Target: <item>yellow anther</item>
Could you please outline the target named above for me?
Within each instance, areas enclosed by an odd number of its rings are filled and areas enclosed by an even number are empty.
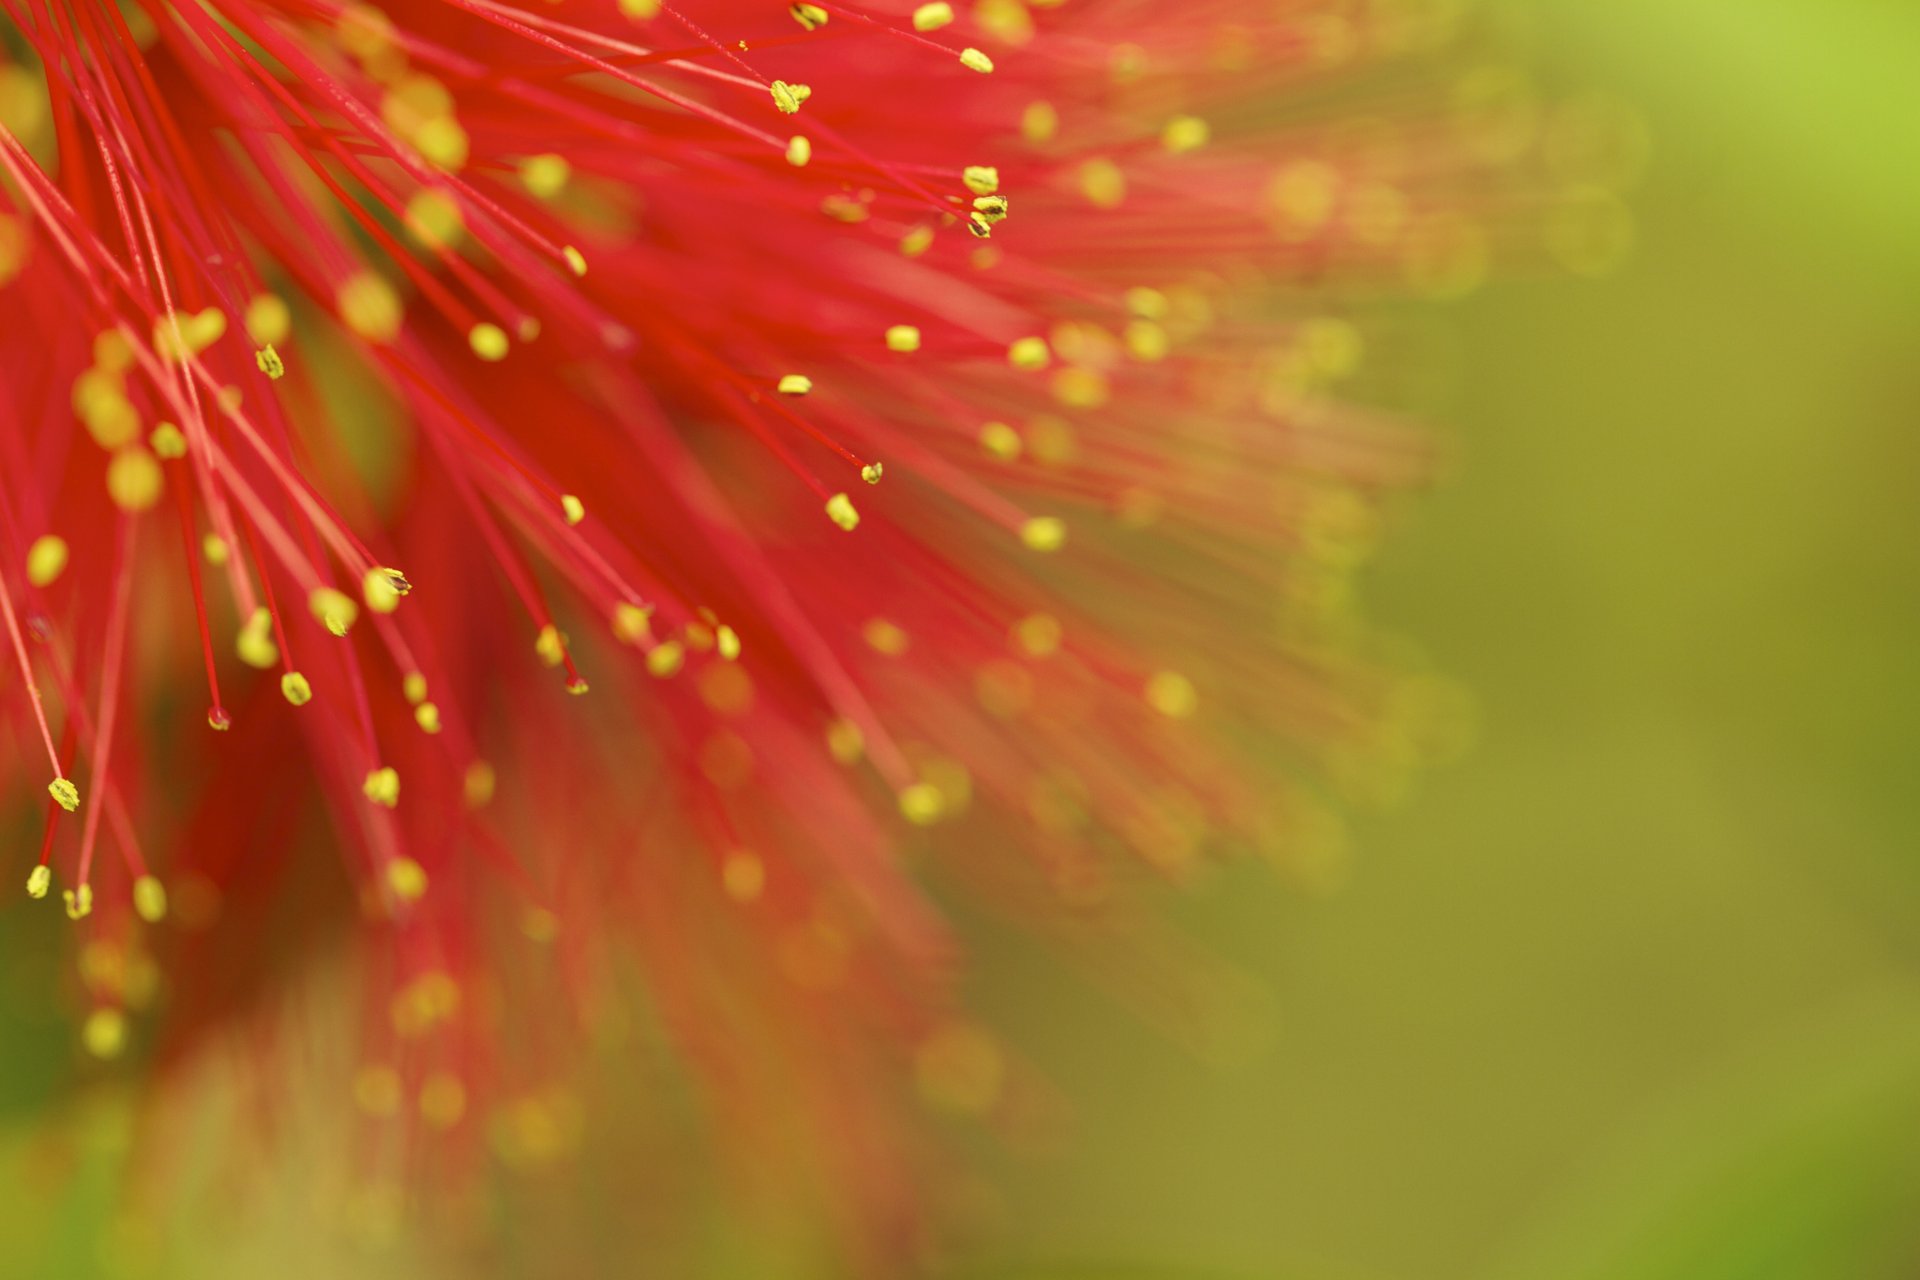
[[[543,944],[552,942],[559,933],[559,922],[554,913],[538,906],[529,906],[522,914],[520,920],[520,930],[528,940]]]
[[[562,249],[562,255],[570,271],[577,277],[584,277],[587,272],[587,262],[582,253],[572,245],[564,245]]]
[[[236,412],[244,402],[244,393],[240,387],[236,385],[229,384],[220,388],[215,396],[215,401],[221,410],[228,412]]]
[[[89,915],[92,909],[93,893],[90,885],[83,883],[76,888],[63,891],[66,913],[69,919],[77,921]]]
[[[69,547],[63,538],[53,534],[45,534],[35,539],[29,548],[26,561],[28,579],[34,587],[46,587],[58,579],[69,561]]]
[[[148,510],[159,501],[163,488],[163,474],[159,463],[145,447],[134,445],[117,451],[109,462],[106,475],[106,486],[112,502],[124,512],[136,513]]]
[[[418,672],[409,672],[403,679],[402,685],[403,695],[409,704],[417,705],[426,699],[428,692],[428,683],[425,676]]]
[[[79,792],[75,784],[64,777],[58,777],[48,784],[49,794],[68,812],[73,812],[77,809],[79,801]]]
[[[923,4],[916,8],[912,15],[912,24],[917,31],[925,32],[940,29],[954,22],[954,11],[951,5],[942,0],[936,2]]]
[[[300,672],[294,671],[282,674],[280,684],[282,693],[287,702],[296,707],[306,705],[312,698],[312,690],[309,680]]]
[[[793,114],[798,112],[803,101],[810,95],[810,90],[804,94],[798,91],[807,88],[803,85],[791,85],[782,80],[774,80],[770,86],[770,93],[778,109],[785,114]]]
[[[841,529],[850,532],[857,527],[860,517],[847,494],[842,492],[832,495],[825,505],[825,510],[830,519]]]
[[[1017,339],[1008,346],[1007,359],[1014,367],[1027,370],[1037,370],[1045,368],[1051,362],[1051,355],[1046,339],[1038,336],[1028,336]]]
[[[111,450],[131,442],[139,435],[139,415],[125,395],[124,378],[118,373],[95,368],[86,370],[76,378],[72,386],[71,401],[76,414],[81,418],[89,434],[101,448]]]
[[[463,779],[463,798],[469,808],[483,808],[490,802],[494,794],[496,783],[496,773],[492,766],[484,761],[476,760],[468,766]]]
[[[810,140],[805,135],[794,135],[789,140],[785,153],[786,162],[795,167],[804,167],[809,163],[812,156],[812,148]]]
[[[1030,42],[1035,33],[1034,24],[1025,4],[1020,0],[978,0],[973,12],[973,19],[983,31],[1008,44],[1020,45]]]
[[[917,826],[929,826],[939,821],[946,811],[946,799],[938,788],[927,782],[917,782],[903,789],[898,796],[898,803],[901,814],[911,823]]]
[[[962,180],[964,185],[977,196],[990,196],[995,194],[998,190],[1000,180],[997,168],[993,166],[969,165],[962,170]]]
[[[1003,422],[994,421],[983,424],[979,431],[979,439],[983,448],[992,456],[1002,461],[1012,461],[1018,458],[1022,451],[1021,438],[1015,429]]]
[[[1162,671],[1154,674],[1147,680],[1144,691],[1145,699],[1154,710],[1170,718],[1182,719],[1191,717],[1198,709],[1197,690],[1187,677],[1175,671]]]
[[[162,881],[150,874],[138,876],[133,885],[133,899],[136,912],[147,924],[156,924],[162,921],[167,913],[167,894]]]
[[[423,867],[411,857],[399,856],[390,861],[386,868],[386,879],[391,892],[402,901],[410,903],[419,901],[426,893],[428,886],[428,876]]]
[[[370,271],[364,270],[351,275],[337,288],[335,301],[341,318],[348,328],[364,340],[376,343],[389,343],[399,334],[403,318],[402,304],[398,294],[384,278]]]
[[[463,1118],[466,1109],[467,1097],[465,1088],[459,1077],[447,1072],[434,1072],[423,1082],[418,1101],[421,1117],[429,1127],[441,1130],[451,1129]]]
[[[1041,552],[1057,551],[1063,544],[1066,538],[1066,529],[1064,523],[1056,517],[1033,517],[1026,520],[1020,528],[1020,538],[1028,548]]]
[[[881,654],[895,657],[904,655],[910,649],[910,638],[907,632],[897,624],[887,619],[878,617],[867,620],[862,629],[863,637],[871,648]]]
[[[263,293],[250,300],[244,315],[244,327],[251,341],[261,347],[285,341],[290,334],[291,314],[288,304],[275,293]]]
[[[459,203],[447,191],[430,187],[417,192],[409,200],[404,210],[403,219],[409,231],[424,245],[432,249],[443,250],[456,248],[464,237],[466,228],[464,213]]]
[[[614,607],[611,622],[614,635],[625,644],[637,644],[650,635],[650,622],[651,610],[629,602],[619,602]]]
[[[720,657],[727,662],[737,660],[741,650],[741,643],[737,633],[729,625],[721,625],[716,630],[715,635],[716,649]]]
[[[478,322],[469,330],[468,339],[471,350],[482,360],[492,362],[500,361],[508,354],[509,342],[506,332],[498,326],[489,322]]]
[[[960,62],[969,69],[982,74],[991,73],[994,69],[994,65],[991,59],[983,52],[977,48],[969,47],[962,50],[959,56]]]
[[[329,632],[338,637],[344,637],[357,620],[359,608],[352,598],[334,587],[317,587],[309,594],[308,603],[312,616],[324,625]]]
[[[1167,295],[1159,290],[1142,286],[1126,289],[1123,299],[1129,312],[1139,318],[1158,321],[1166,318],[1171,309],[1171,302]]]
[[[519,163],[519,175],[523,187],[536,198],[549,199],[559,194],[570,180],[571,170],[569,162],[558,154],[546,153],[529,157]]]
[[[737,903],[745,904],[757,900],[764,890],[766,879],[765,865],[757,855],[745,850],[736,850],[726,855],[721,868],[722,887],[727,896]]]
[[[561,494],[561,503],[563,514],[567,524],[571,526],[577,526],[584,520],[586,512],[583,502],[574,494]]]
[[[977,216],[983,218],[990,224],[995,224],[1005,219],[1008,215],[1010,206],[1008,201],[1004,196],[990,195],[978,197],[973,201]]]
[[[885,334],[885,343],[889,350],[900,353],[910,353],[919,350],[921,345],[921,332],[916,326],[902,324],[889,327]]]
[[[189,355],[197,355],[223,336],[227,327],[227,318],[219,308],[210,306],[194,314],[171,312],[156,319],[153,332],[153,346],[157,354],[169,362],[178,361]]]
[[[187,456],[188,444],[185,435],[179,428],[170,422],[158,422],[149,434],[148,445],[158,457],[165,460],[176,460]]]
[[[568,694],[575,696],[581,696],[589,692],[590,686],[588,681],[582,676],[575,674],[567,679],[563,687]]]
[[[383,766],[369,772],[363,782],[363,793],[370,801],[388,808],[396,808],[400,790],[400,780],[396,769],[390,766]]]
[[[96,335],[92,345],[94,366],[107,373],[122,373],[132,366],[134,355],[132,345],[119,329],[107,329]]]
[[[1080,168],[1079,175],[1081,189],[1086,198],[1097,207],[1107,209],[1117,207],[1124,201],[1127,187],[1125,175],[1116,163],[1106,157],[1087,160]]]
[[[792,396],[805,396],[812,390],[813,384],[811,378],[801,374],[788,374],[781,376],[776,387],[779,393]]]
[[[516,325],[516,334],[522,342],[531,342],[538,338],[541,332],[541,326],[538,320],[531,316],[522,316]]]
[[[52,875],[50,867],[43,865],[38,865],[31,870],[27,883],[27,890],[30,897],[37,900],[45,898],[50,888]]]
[[[124,1013],[116,1007],[99,1007],[90,1012],[82,1027],[82,1041],[89,1053],[102,1060],[113,1060],[124,1051],[127,1037],[127,1026]]]
[[[656,646],[647,653],[645,661],[649,673],[658,678],[669,678],[678,672],[684,664],[685,654],[684,646],[678,641],[669,640]]]
[[[650,19],[658,15],[661,9],[661,0],[618,0],[618,6],[621,13],[630,19],[638,21]]]
[[[393,1116],[398,1110],[402,1099],[402,1083],[398,1072],[390,1066],[370,1064],[360,1068],[355,1074],[353,1089],[355,1104],[366,1114],[377,1117]]]
[[[857,725],[847,719],[836,719],[827,726],[826,741],[829,754],[838,764],[851,765],[858,762],[864,754],[864,735]]]
[[[396,611],[403,592],[391,571],[376,567],[367,571],[362,580],[362,596],[369,610],[375,613],[386,614]]]
[[[871,485],[879,483],[884,476],[884,464],[879,462],[864,464],[860,472],[862,480]]]
[[[224,732],[231,728],[231,716],[224,708],[216,705],[208,710],[207,721],[211,729],[218,732]]]
[[[1044,101],[1034,101],[1023,110],[1021,121],[1022,136],[1029,142],[1037,144],[1051,140],[1057,133],[1059,125],[1058,111],[1051,103]]]
[[[261,604],[246,621],[240,624],[240,633],[234,636],[234,652],[256,672],[269,671],[280,658],[280,647],[273,642],[273,614],[268,614],[266,604]]]
[[[427,701],[421,703],[415,708],[414,717],[421,730],[429,734],[438,734],[441,729],[440,713],[435,703]]]
[[[550,667],[558,667],[565,658],[565,638],[552,623],[541,627],[536,639],[535,651],[543,665]]]
[[[829,20],[829,15],[824,9],[809,3],[795,3],[789,6],[789,13],[804,29],[811,31],[826,25]]]
[[[1129,322],[1123,333],[1123,341],[1130,356],[1139,361],[1151,363],[1163,360],[1170,351],[1170,340],[1166,330],[1157,322],[1142,319]]]
[[[903,255],[909,257],[917,257],[925,253],[935,240],[935,232],[931,227],[923,225],[913,228],[903,235],[900,241],[900,250]]]
[[[1094,409],[1105,405],[1110,397],[1111,387],[1105,375],[1094,369],[1073,367],[1061,369],[1052,376],[1052,390],[1055,397],[1061,404],[1078,409]]]
[[[1059,650],[1064,630],[1058,620],[1049,615],[1035,614],[1023,618],[1013,625],[1012,634],[1016,646],[1031,657],[1046,658]]]
[[[456,171],[465,166],[470,150],[470,141],[466,132],[452,115],[438,116],[420,123],[413,133],[411,140],[423,157],[443,170]]]
[[[1161,141],[1166,150],[1175,154],[1183,154],[1200,148],[1210,140],[1210,127],[1204,119],[1189,115],[1181,115],[1169,120],[1162,130]]]

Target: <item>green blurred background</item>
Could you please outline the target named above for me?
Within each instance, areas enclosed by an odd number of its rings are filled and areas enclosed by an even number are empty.
[[[1016,1169],[1009,1192],[1015,1242],[987,1276],[1307,1276],[1321,1280],[1845,1280],[1920,1274],[1920,595],[1920,5],[1901,0],[1531,0],[1532,49],[1548,92],[1601,87],[1640,106],[1655,138],[1633,262],[1605,282],[1501,284],[1450,313],[1464,370],[1449,411],[1461,463],[1397,534],[1365,587],[1374,615],[1474,690],[1482,710],[1481,744],[1391,815],[1362,822],[1349,882],[1334,896],[1277,903],[1259,868],[1213,883],[1192,916],[1204,934],[1278,992],[1277,1044],[1251,1068],[1208,1072],[1061,980],[1036,992],[1031,970],[1007,975],[1002,1006],[1080,1106],[1077,1149]]]
[[[1459,464],[1410,512],[1365,587],[1374,616],[1475,692],[1483,726],[1476,751],[1425,781],[1409,805],[1361,820],[1345,885],[1324,897],[1286,893],[1262,867],[1236,868],[1176,907],[1188,927],[1271,987],[1277,1028],[1264,1055],[1237,1068],[1203,1066],[1056,967],[995,950],[980,975],[979,1001],[1074,1102],[1072,1137],[1046,1152],[993,1158],[1001,1193],[968,1280],[1181,1277],[1371,1280],[1887,1280],[1920,1275],[1920,687],[1920,530],[1920,3],[1903,0],[1517,0],[1548,93],[1598,88],[1637,104],[1652,127],[1654,161],[1633,200],[1640,245],[1629,267],[1601,282],[1502,283],[1442,317],[1460,366],[1447,410]],[[112,1175],[89,1175],[59,1222],[6,1222],[0,1262],[88,1270]],[[322,1253],[291,1257],[261,1222],[227,1274],[333,1274]],[[5,1144],[14,1178],[33,1170],[19,1130]]]

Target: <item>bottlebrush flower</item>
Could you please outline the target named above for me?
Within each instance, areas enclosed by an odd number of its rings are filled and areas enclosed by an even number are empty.
[[[641,0],[72,4],[0,0],[0,414],[0,510],[14,797],[43,796],[45,838],[27,886],[76,920],[89,1049],[118,1055],[162,984],[167,1045],[273,991],[267,961],[352,915],[369,1008],[341,1097],[409,1143],[528,1162],[565,1144],[551,1101],[568,1046],[630,1000],[613,978],[630,963],[660,1024],[702,1072],[724,1126],[760,1144],[774,1131],[883,1239],[911,1218],[912,1106],[1010,1117],[1028,1085],[1008,1050],[955,1003],[959,949],[927,887],[962,888],[1020,919],[1113,939],[1137,887],[1249,849],[1303,857],[1329,821],[1313,797],[1365,750],[1409,747],[1401,686],[1355,659],[1343,577],[1370,541],[1379,498],[1423,473],[1420,436],[1342,385],[1365,374],[1357,297],[1469,287],[1514,221],[1512,113],[1467,110],[1431,65],[1458,25],[1458,5],[984,0],[976,6]]]

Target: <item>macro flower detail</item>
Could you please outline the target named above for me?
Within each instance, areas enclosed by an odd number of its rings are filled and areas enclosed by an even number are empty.
[[[1380,499],[1425,475],[1426,445],[1368,376],[1365,298],[1469,290],[1515,233],[1509,115],[1462,104],[1441,57],[1463,23],[1459,5],[989,0],[976,4],[440,0],[5,4],[0,31],[0,544],[14,797],[46,793],[29,895],[63,899],[80,935],[83,1044],[109,1058],[151,1035],[162,1054],[188,1054],[198,1032],[275,1002],[270,970],[340,938],[364,992],[341,1107],[410,1140],[367,1148],[376,1175],[434,1142],[522,1167],[558,1156],[584,1123],[564,1092],[568,1052],[639,1007],[693,1065],[726,1130],[765,1135],[886,1249],[913,1216],[919,1109],[1011,1123],[1039,1091],[1011,1048],[963,1011],[949,894],[1101,954],[1127,950],[1138,890],[1250,852],[1304,867],[1338,842],[1326,794],[1392,786],[1358,764],[1418,757],[1435,692],[1367,661],[1346,582],[1375,537]],[[1174,977],[1128,984],[1149,1016],[1198,1035]]]

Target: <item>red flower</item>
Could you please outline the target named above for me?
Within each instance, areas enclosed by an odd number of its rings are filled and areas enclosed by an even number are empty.
[[[1471,283],[1499,225],[1505,164],[1484,122],[1433,111],[1430,81],[1370,77],[1443,41],[1451,5],[983,2],[959,19],[944,4],[596,3],[233,3],[52,6],[8,0],[0,139],[0,538],[19,738],[52,794],[34,896],[58,889],[90,944],[88,1045],[117,1053],[161,948],[178,1036],[272,990],[267,959],[334,928],[353,899],[370,996],[356,1091],[376,1122],[422,1128],[520,1160],[547,1150],[558,1052],[624,1000],[610,976],[635,959],[648,1004],[742,1134],[792,1133],[870,1224],[907,1213],[902,1099],[1010,1117],[1025,1087],[1004,1046],[957,1011],[955,942],[927,887],[963,888],[1024,921],[1068,924],[1088,947],[1119,937],[1133,886],[1245,850],[1304,850],[1328,821],[1312,795],[1380,731],[1385,684],[1348,657],[1342,576],[1366,546],[1378,497],[1421,473],[1418,436],[1336,388],[1362,364],[1362,334],[1340,298]],[[1195,1016],[1158,978],[1126,985],[1168,1021]],[[310,858],[319,793],[344,879]]]

